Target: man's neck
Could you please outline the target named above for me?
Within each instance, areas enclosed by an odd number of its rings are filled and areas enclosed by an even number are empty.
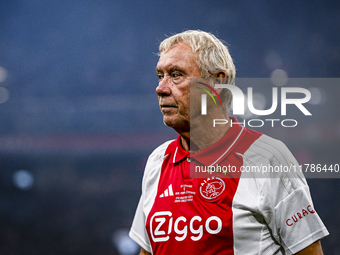
[[[204,121],[201,120],[195,121],[199,124],[192,124],[189,131],[183,132],[177,132],[180,134],[181,138],[182,147],[187,151],[191,152],[196,153],[210,146],[215,143],[219,140],[227,133],[230,128],[230,121],[229,117],[225,114],[225,119],[229,121],[226,124],[213,126],[213,122],[214,118],[210,117],[208,120],[206,117]],[[221,117],[218,118],[221,119]]]

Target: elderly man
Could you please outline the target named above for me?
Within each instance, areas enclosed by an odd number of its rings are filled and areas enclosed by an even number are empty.
[[[180,134],[176,140],[166,142],[157,148],[149,157],[144,174],[142,186],[142,193],[130,233],[131,238],[142,247],[140,254],[306,254],[322,254],[320,239],[329,234],[313,207],[307,183],[303,176],[272,173],[264,179],[253,176],[245,176],[241,173],[225,178],[220,174],[196,177],[194,169],[205,166],[216,167],[231,166],[238,170],[246,166],[261,165],[280,166],[299,165],[284,144],[261,133],[248,129],[237,123],[236,119],[227,115],[227,108],[231,99],[227,89],[214,89],[209,82],[199,82],[203,78],[212,78],[217,83],[233,84],[235,79],[235,67],[226,46],[212,34],[201,31],[186,31],[165,39],[160,46],[160,56],[156,69],[159,83],[156,89],[164,123]],[[202,114],[200,102],[203,88],[212,94],[217,93],[225,104],[213,106],[211,101],[207,102],[210,114]],[[218,125],[212,130],[211,126],[213,119],[222,117],[228,121],[225,125]]]

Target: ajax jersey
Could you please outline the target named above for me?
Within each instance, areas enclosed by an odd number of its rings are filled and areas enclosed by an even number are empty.
[[[301,173],[294,170],[298,163],[283,143],[260,133],[248,129],[235,123],[221,140],[196,154],[190,154],[181,147],[180,136],[176,140],[167,142],[156,149],[149,157],[143,179],[141,196],[129,236],[147,251],[153,254],[243,254],[293,254],[329,234],[314,208],[307,183]],[[286,166],[289,171],[280,171],[280,166]]]

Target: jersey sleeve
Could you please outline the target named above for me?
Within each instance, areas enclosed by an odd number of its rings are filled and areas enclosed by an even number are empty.
[[[271,154],[269,158],[269,164],[273,167],[277,166],[280,171],[273,173],[265,180],[261,186],[261,210],[271,230],[274,237],[281,245],[284,249],[286,254],[294,254],[307,247],[314,242],[324,237],[329,234],[326,228],[314,208],[309,188],[303,173],[299,171],[295,171],[298,167],[298,163],[286,146],[281,142],[268,137],[263,137],[263,148]],[[286,166],[286,171],[281,170]]]
[[[145,250],[151,253],[151,248],[148,236],[145,228],[146,218],[143,212],[143,195],[141,195],[137,208],[130,232],[129,231],[129,236]]]
[[[329,234],[314,208],[308,186],[304,186],[297,189],[286,197],[286,198],[274,207],[275,218],[277,233],[280,239],[280,243],[284,248],[287,254],[293,254],[305,248],[314,242]]]

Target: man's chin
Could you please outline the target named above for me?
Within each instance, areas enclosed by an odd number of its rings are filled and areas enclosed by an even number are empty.
[[[165,125],[172,128],[176,130],[177,129],[182,129],[186,127],[184,126],[188,126],[189,128],[189,123],[187,123],[184,121],[176,118],[172,118],[170,117],[164,116],[163,121]]]
[[[174,122],[171,120],[164,118],[163,121],[164,124],[169,127],[173,127],[174,126]]]
[[[166,126],[173,127],[174,124],[175,126],[177,122],[178,124],[178,119],[173,116],[165,115],[163,115],[163,121]]]

